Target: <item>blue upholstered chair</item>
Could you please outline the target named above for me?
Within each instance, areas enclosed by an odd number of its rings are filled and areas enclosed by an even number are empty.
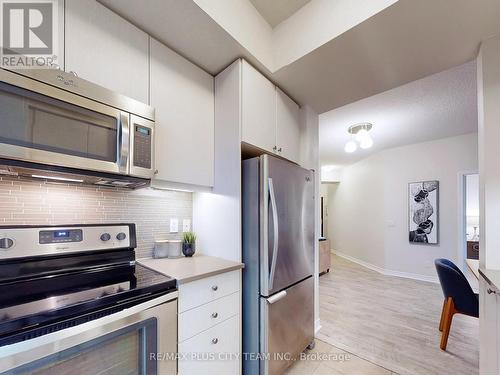
[[[453,315],[457,313],[468,315],[479,318],[479,304],[478,295],[474,293],[466,278],[458,267],[452,262],[446,259],[435,259],[435,265],[445,299],[444,300],[439,328],[442,333],[440,348],[446,350],[448,338],[451,326]]]

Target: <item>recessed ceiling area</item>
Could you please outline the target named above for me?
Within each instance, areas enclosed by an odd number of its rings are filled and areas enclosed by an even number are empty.
[[[269,24],[273,28],[283,21],[288,18],[311,0],[250,0],[254,6],[262,16]]]
[[[472,62],[427,77],[333,110],[320,115],[319,119],[320,129],[320,159],[322,165],[347,166],[384,149],[470,133],[477,131],[477,107],[476,62]],[[365,150],[358,148],[354,153],[346,153],[343,146],[350,138],[347,130],[350,125],[367,121],[373,124],[370,134],[374,141],[373,147]]]
[[[396,2],[378,0],[369,1],[380,5],[359,19],[349,19],[349,15],[360,13],[362,0],[338,1],[346,6],[343,11],[322,7],[328,0],[312,0],[272,30],[249,0],[240,0],[230,10],[219,1],[203,0],[148,0],[148,6],[137,0],[98,0],[214,76],[240,56],[245,58],[301,105],[309,105],[319,114],[465,63],[476,58],[480,42],[500,32],[500,0],[400,0]],[[334,24],[342,25],[331,39],[322,37],[328,28],[322,28],[308,33],[317,22],[317,14],[323,10],[329,20],[336,14],[342,14]],[[272,35],[263,39],[252,29],[254,24],[240,14],[238,4],[244,1],[250,7]],[[275,69],[267,62],[278,60],[273,54],[284,50],[294,57]],[[260,48],[254,49],[242,39],[237,38],[244,34]],[[251,0],[270,6],[283,0]],[[208,14],[208,10],[221,12],[218,22]],[[289,0],[284,9],[289,9],[295,1]],[[317,11],[313,14],[308,14],[311,8]],[[303,45],[316,46],[310,50]],[[295,28],[285,28],[293,23]],[[220,20],[227,20],[225,25]]]

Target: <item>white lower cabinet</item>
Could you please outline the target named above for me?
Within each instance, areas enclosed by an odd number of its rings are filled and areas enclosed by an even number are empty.
[[[216,275],[184,284],[179,285],[178,344],[179,359],[178,364],[178,375],[184,375],[202,374],[207,375],[234,375],[241,374],[241,271],[237,270]]]
[[[180,314],[178,323],[179,329],[179,341],[183,341],[188,339],[203,331],[239,314],[239,307],[241,296],[239,292],[226,296],[196,308]]]
[[[179,374],[184,375],[196,374],[211,375],[235,375],[240,373],[240,361],[237,357],[238,353],[234,350],[239,340],[239,324],[240,317],[237,315],[179,344],[179,354],[185,353],[188,357],[184,358],[180,357],[179,364]]]

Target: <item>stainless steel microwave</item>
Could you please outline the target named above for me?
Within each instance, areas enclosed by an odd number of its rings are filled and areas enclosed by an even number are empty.
[[[25,70],[17,72],[0,69],[0,173],[22,175],[67,181],[74,181],[104,185],[135,188],[147,185],[154,174],[154,108],[79,78],[72,74],[53,69]]]

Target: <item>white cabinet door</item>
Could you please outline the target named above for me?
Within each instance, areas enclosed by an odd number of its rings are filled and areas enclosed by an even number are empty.
[[[243,59],[242,66],[242,141],[263,149],[269,152],[273,152],[276,145],[276,104],[275,85],[245,61]]]
[[[102,5],[93,0],[66,0],[65,43],[65,71],[74,71],[80,77],[145,103],[148,103],[149,68],[148,51],[148,35]]]
[[[205,186],[213,186],[214,172],[214,78],[156,40],[151,39],[151,104],[156,110],[156,156],[155,161],[158,172],[153,181],[153,185],[161,186],[160,182],[165,181]]]
[[[299,106],[282,91],[276,86],[276,135],[278,151],[279,155],[287,159],[295,162],[299,162],[300,144],[300,131]]]
[[[210,375],[240,375],[241,363],[237,356],[241,356],[241,337],[239,333],[241,316],[237,315],[179,344],[178,349],[180,356],[178,363],[178,375],[193,375],[197,374]]]
[[[499,360],[498,356],[500,340],[500,298],[495,294],[488,294],[489,285],[481,278],[480,281],[480,363],[480,375],[498,374],[500,370],[499,365]]]

